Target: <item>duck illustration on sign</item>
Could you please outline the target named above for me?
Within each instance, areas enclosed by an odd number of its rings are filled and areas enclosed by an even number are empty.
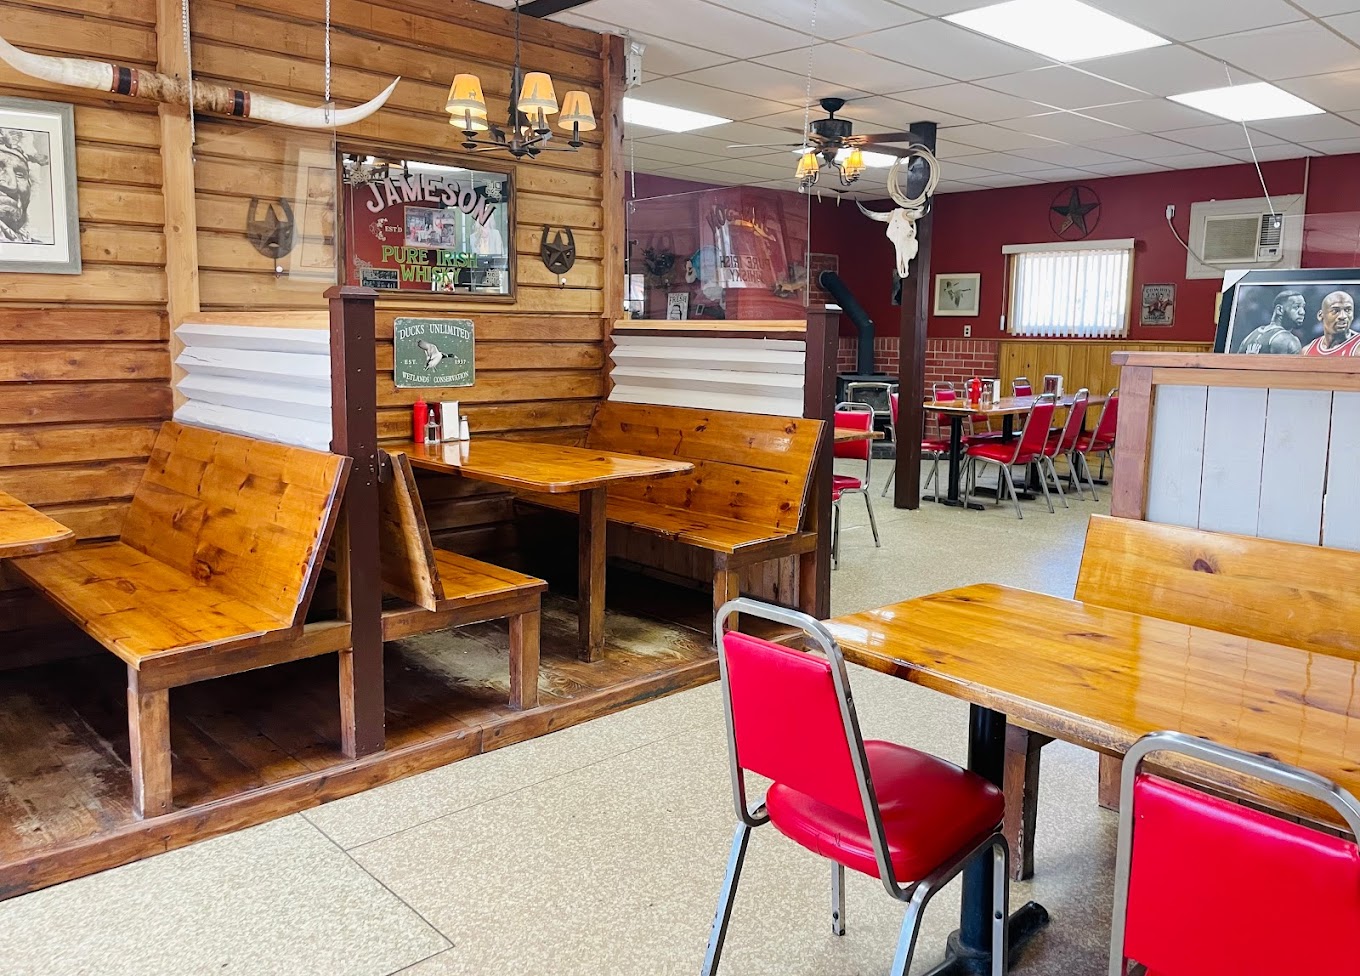
[[[475,379],[474,354],[474,325],[471,320],[461,319],[403,318],[394,320],[394,383],[399,388],[471,387]]]

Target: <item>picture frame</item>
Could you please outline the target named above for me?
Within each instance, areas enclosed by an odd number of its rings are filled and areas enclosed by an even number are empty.
[[[948,274],[943,273],[935,275],[933,314],[937,316],[976,317],[980,312],[980,273],[958,273]]]
[[[17,196],[6,195],[0,202],[0,272],[55,274],[79,274],[81,270],[80,239],[73,106],[67,103],[0,97],[0,168],[5,184],[19,188]]]
[[[1360,298],[1360,268],[1230,272],[1226,278],[1220,306],[1214,352],[1240,354],[1360,356],[1360,331],[1356,331],[1355,304]]]
[[[375,147],[340,146],[341,281],[346,284],[372,287],[383,292],[398,291],[404,296],[447,300],[510,303],[516,301],[515,182],[513,167],[486,163],[472,170],[453,157],[386,152]]]
[[[690,296],[688,292],[672,292],[667,294],[667,312],[666,319],[671,320],[688,320],[689,300]]]
[[[1176,290],[1174,282],[1168,284],[1146,284],[1142,285],[1141,300],[1140,326],[1169,326],[1173,325]]]
[[[310,286],[318,284],[335,284],[338,272],[338,253],[337,226],[339,222],[339,194],[340,174],[337,156],[333,149],[300,145],[296,151],[294,167],[295,186],[293,200],[296,224],[294,248],[289,257],[288,274],[289,281]]]

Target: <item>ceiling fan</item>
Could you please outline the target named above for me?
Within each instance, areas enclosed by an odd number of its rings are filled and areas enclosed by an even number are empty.
[[[915,136],[905,131],[857,135],[853,134],[853,121],[835,116],[846,104],[846,100],[838,97],[824,97],[818,102],[827,113],[827,118],[809,120],[808,129],[799,142],[731,145],[729,149],[788,147],[802,152],[796,173],[801,187],[806,188],[816,183],[822,163],[835,168],[842,184],[848,186],[857,180],[865,168],[862,149],[873,146],[873,151],[905,159],[915,156],[913,149],[892,143],[911,143]]]

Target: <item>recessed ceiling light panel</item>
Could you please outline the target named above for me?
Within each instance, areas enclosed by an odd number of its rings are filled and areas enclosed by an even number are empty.
[[[1244,122],[1322,114],[1324,110],[1269,83],[1260,82],[1206,90],[1170,96],[1171,100],[1235,122]]]
[[[624,121],[629,123],[671,132],[685,132],[730,122],[730,119],[682,109],[629,97],[624,97]]]
[[[1076,0],[1011,0],[1002,3],[949,15],[945,19],[961,26],[1061,62],[1067,63],[1125,53],[1170,44],[1168,40]]]

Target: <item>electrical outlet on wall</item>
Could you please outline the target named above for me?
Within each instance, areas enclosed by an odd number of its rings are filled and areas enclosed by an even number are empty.
[[[963,325],[963,335],[966,339],[971,337],[971,325]]]

